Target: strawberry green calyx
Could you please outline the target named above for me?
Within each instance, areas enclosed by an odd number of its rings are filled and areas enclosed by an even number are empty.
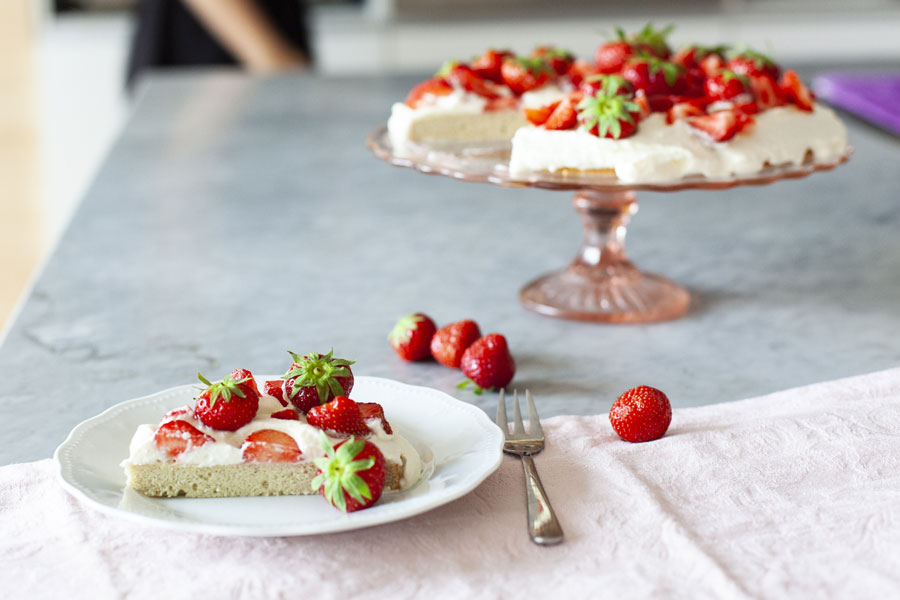
[[[344,492],[358,502],[363,503],[373,497],[368,485],[357,473],[372,468],[375,464],[375,458],[370,457],[360,460],[355,460],[356,456],[362,451],[365,445],[365,440],[352,438],[340,445],[336,451],[324,433],[320,432],[320,443],[327,456],[314,459],[314,463],[321,472],[313,480],[311,485],[316,491],[324,485],[324,495],[327,500],[343,512],[347,512],[347,506]]]
[[[206,385],[209,392],[209,407],[212,408],[220,396],[226,402],[231,401],[233,395],[242,398],[246,398],[246,393],[238,386],[250,380],[250,377],[239,380],[235,380],[231,379],[230,375],[225,377],[221,382],[216,383],[212,383],[200,373],[198,373],[198,379]]]
[[[639,52],[638,55],[641,59],[647,62],[649,73],[651,76],[662,71],[666,83],[670,86],[674,85],[683,69],[681,65],[665,60],[644,52]]]
[[[551,59],[556,58],[567,59],[574,58],[574,55],[569,51],[563,48],[546,46],[539,46],[538,49],[544,51],[540,58],[545,59]]]
[[[674,25],[670,25],[662,29],[657,30],[651,23],[647,23],[644,28],[637,33],[633,35],[629,41],[633,44],[643,44],[652,48],[656,51],[662,53],[668,51],[667,37],[674,29]]]
[[[582,99],[577,106],[578,118],[584,129],[589,131],[597,125],[599,137],[605,137],[609,132],[615,140],[620,138],[622,134],[621,122],[626,122],[631,124],[635,123],[632,113],[640,113],[640,108],[633,100],[634,96],[631,92],[621,93],[627,84],[623,78],[616,76],[600,76],[603,83],[602,87],[592,96],[588,96]]]
[[[737,80],[741,82],[745,89],[750,89],[750,82],[749,77],[743,74],[735,73],[733,70],[725,69],[721,71],[723,81],[727,82],[731,80]]]
[[[740,57],[745,58],[753,62],[754,66],[760,69],[767,67],[775,66],[775,62],[769,56],[751,49],[748,47],[741,47],[739,48],[729,49],[726,54],[726,58],[730,59]]]
[[[476,395],[482,395],[485,389],[470,381],[466,380],[456,385],[456,389],[467,389],[470,385],[474,386],[473,393]],[[488,391],[495,391],[492,389],[488,389]]]
[[[299,392],[301,388],[315,386],[321,401],[327,400],[330,391],[335,397],[344,394],[341,384],[337,381],[337,377],[349,377],[352,373],[346,368],[355,362],[333,357],[333,348],[327,354],[321,355],[310,351],[305,357],[289,351],[295,365],[281,378],[287,380],[295,377],[289,395],[293,399]]]
[[[542,73],[554,73],[553,69],[543,57],[537,57],[533,58],[525,57],[515,57],[513,60],[533,75],[538,75]]]
[[[388,338],[391,344],[395,346],[408,342],[412,336],[419,323],[425,321],[427,317],[417,313],[400,318],[389,334]]]
[[[444,78],[448,77],[451,71],[457,66],[461,64],[460,60],[455,59],[451,59],[444,62],[440,69],[435,73],[435,77],[440,78]]]

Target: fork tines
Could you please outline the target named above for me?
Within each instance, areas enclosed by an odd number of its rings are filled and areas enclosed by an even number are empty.
[[[543,437],[542,427],[532,397],[530,390],[526,389],[525,393],[528,410],[529,429],[528,434],[538,437]],[[499,394],[496,421],[497,425],[502,429],[507,437],[510,437],[509,427],[507,417],[505,398],[505,392],[501,389]],[[514,390],[514,400],[513,411],[514,423],[513,436],[521,436],[526,434],[520,408],[517,390]]]

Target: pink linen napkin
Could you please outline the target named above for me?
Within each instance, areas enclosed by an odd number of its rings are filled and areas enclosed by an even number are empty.
[[[888,597],[900,590],[900,368],[870,375],[800,388],[744,401],[676,411],[668,435],[653,443],[629,444],[614,436],[606,416],[552,418],[543,422],[549,443],[536,461],[567,536],[562,546],[535,547],[526,536],[523,475],[518,460],[507,456],[498,472],[467,497],[417,517],[364,530],[312,537],[257,539],[184,534],[138,525],[93,511],[68,495],[57,483],[49,460],[0,468],[0,591],[12,598],[300,598],[409,598],[584,597],[785,598]]]

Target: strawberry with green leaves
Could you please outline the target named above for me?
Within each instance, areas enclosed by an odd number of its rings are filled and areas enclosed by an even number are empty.
[[[212,383],[200,373],[197,378],[208,387],[198,396],[195,407],[195,415],[207,426],[217,430],[234,431],[247,424],[255,417],[259,404],[259,392],[251,372],[245,369],[237,369],[220,382]]]
[[[566,75],[575,60],[574,55],[569,51],[559,47],[549,46],[539,46],[532,52],[531,57],[542,60],[559,76]]]
[[[502,62],[501,73],[503,81],[515,95],[519,95],[543,86],[555,76],[555,71],[541,58],[508,57]]]
[[[723,100],[730,100],[740,95],[752,93],[749,77],[735,72],[728,69],[724,69],[719,72],[707,78],[704,83],[706,97],[714,101]]]
[[[642,53],[661,58],[668,58],[671,52],[666,40],[673,27],[669,26],[661,30],[655,29],[649,22],[642,30],[628,37],[621,28],[616,28],[616,40],[598,46],[595,57],[596,66],[600,73],[609,74],[619,73],[630,59],[637,54]]]
[[[370,507],[378,501],[385,487],[387,463],[381,451],[372,443],[363,439],[351,438],[332,446],[324,434],[319,437],[326,456],[313,460],[319,472],[312,482],[312,487],[318,490],[328,502],[343,512],[352,512]]]
[[[634,102],[634,96],[629,90],[627,82],[621,77],[613,75],[600,76],[600,87],[594,95],[584,97],[577,105],[578,119],[583,129],[596,136],[617,139],[621,139],[632,135],[636,130],[641,111],[640,106]]]
[[[625,79],[629,81],[635,90],[644,90],[648,95],[659,94],[672,94],[679,93],[686,88],[685,69],[680,65],[646,53],[640,53],[628,61],[622,69],[621,74]]]
[[[288,400],[300,411],[305,413],[315,406],[325,403],[337,396],[349,394],[353,386],[354,378],[350,366],[355,362],[340,358],[333,358],[333,349],[326,354],[309,353],[303,356],[289,351],[293,361],[291,367],[284,376],[284,397]]]
[[[437,328],[433,320],[423,313],[413,313],[399,319],[391,331],[388,337],[391,346],[400,357],[407,361],[418,361],[429,357],[431,340]]]
[[[502,334],[490,333],[477,340],[465,351],[461,360],[460,367],[463,373],[470,380],[459,384],[457,388],[463,388],[472,383],[476,385],[475,393],[480,394],[485,390],[498,390],[508,385],[513,378],[516,370],[515,362],[509,351],[507,340]]]
[[[355,401],[345,396],[338,396],[329,402],[310,408],[306,416],[308,424],[326,431],[335,436],[369,436],[371,432],[365,422],[363,412]]]
[[[779,66],[768,56],[748,48],[741,48],[732,50],[726,53],[727,61],[726,59],[725,67],[737,73],[749,76],[766,75],[775,80],[779,79],[780,71]]]

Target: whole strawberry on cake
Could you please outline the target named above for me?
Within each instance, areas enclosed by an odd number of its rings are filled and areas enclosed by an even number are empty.
[[[456,60],[449,61],[432,77],[414,86],[403,102],[394,104],[388,123],[388,131],[395,150],[401,152],[411,143],[429,143],[460,142],[477,143],[509,140],[517,129],[527,124],[521,108],[545,105],[576,89],[586,65],[583,61],[577,61],[569,51],[558,47],[538,46],[529,56],[519,56],[507,50],[490,49],[466,63]]]
[[[193,404],[167,412],[157,425],[140,425],[131,440],[129,456],[123,463],[129,488],[150,497],[206,497],[322,494],[330,503],[347,512],[374,505],[383,492],[409,488],[419,479],[422,469],[421,457],[410,443],[393,430],[380,404],[350,399],[353,380],[350,361],[326,353],[291,354],[293,362],[281,379],[263,382],[262,393],[251,372],[240,368],[216,383],[198,375],[204,385]]]
[[[658,31],[649,25],[631,37],[619,30],[617,39],[598,48],[592,70],[581,69],[582,79],[576,89],[539,107],[524,107],[529,126],[518,129],[513,138],[509,169],[513,176],[527,176],[536,172],[607,173],[624,182],[651,182],[675,180],[696,174],[714,179],[751,175],[771,166],[838,161],[849,152],[846,129],[832,110],[819,104],[794,71],[783,69],[769,57],[752,49],[690,45],[673,52],[666,40],[669,29]]]

